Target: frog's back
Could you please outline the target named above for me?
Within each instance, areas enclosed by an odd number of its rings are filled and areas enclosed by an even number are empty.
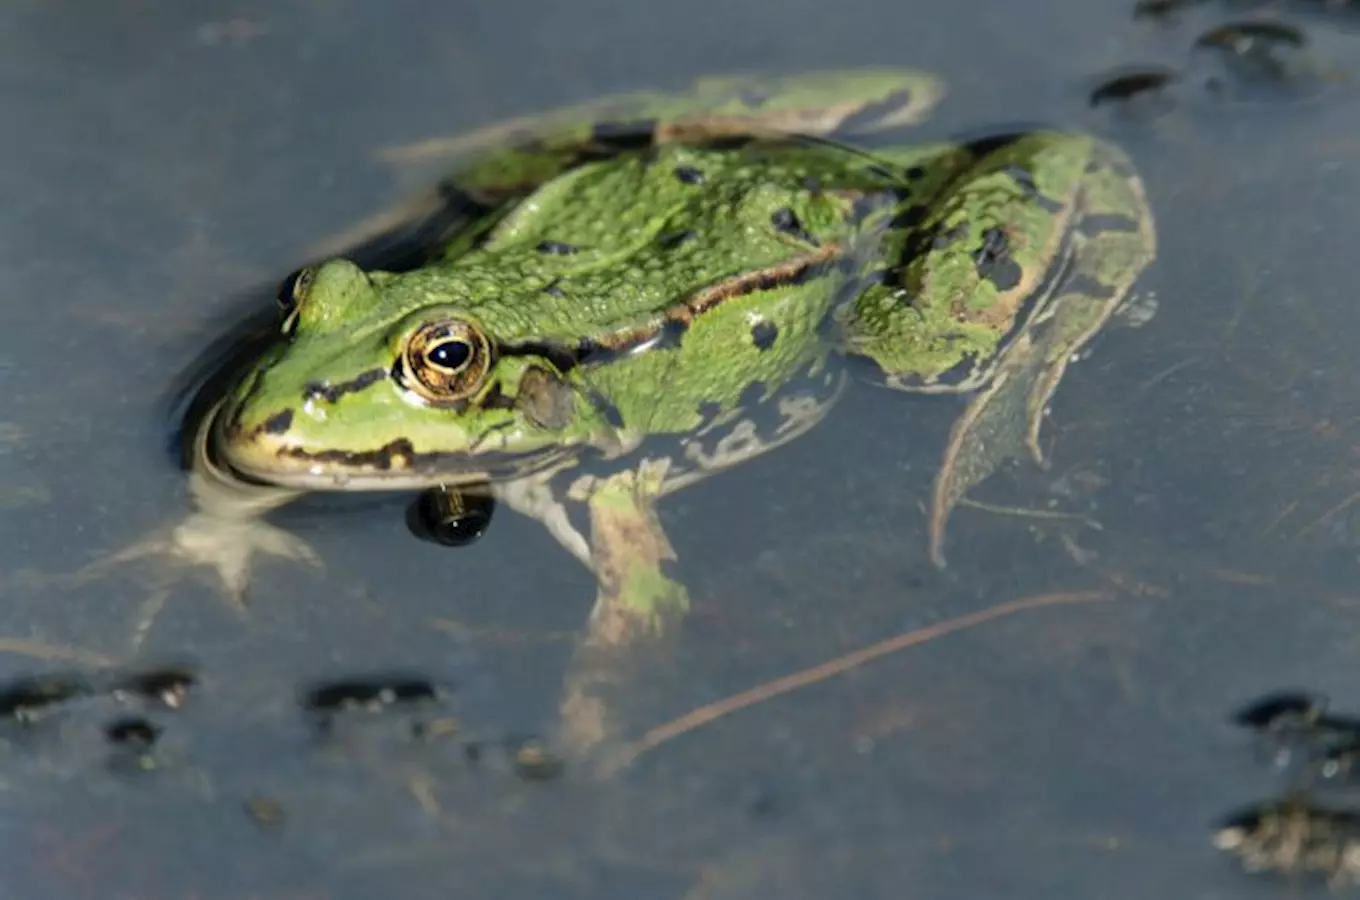
[[[722,292],[724,283],[748,293],[758,281],[766,291],[782,279],[808,281],[812,266],[829,275],[855,228],[855,217],[876,197],[890,197],[899,183],[900,174],[847,147],[787,138],[705,147],[668,144],[582,165],[551,180],[514,205],[483,238],[479,246],[402,277],[475,316],[505,340],[598,338],[645,322],[679,304],[704,301],[704,291]]]

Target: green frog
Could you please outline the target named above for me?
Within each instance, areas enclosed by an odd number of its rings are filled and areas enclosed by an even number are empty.
[[[469,139],[417,147],[410,154],[453,152],[465,161],[441,187],[439,202],[460,212],[417,261],[391,270],[368,270],[340,255],[304,269],[284,284],[278,342],[247,368],[198,432],[194,487],[200,510],[174,534],[174,552],[215,565],[233,591],[242,588],[253,551],[307,557],[305,545],[259,519],[265,511],[312,491],[483,491],[544,523],[563,546],[598,575],[596,626],[614,634],[651,626],[688,603],[685,589],[664,571],[674,554],[653,510],[658,498],[785,444],[818,424],[841,394],[851,373],[901,391],[969,395],[945,448],[929,512],[930,554],[942,566],[946,520],[960,498],[1009,458],[1046,463],[1038,435],[1050,398],[1074,355],[1106,324],[1154,253],[1154,228],[1139,177],[1122,152],[1087,135],[1032,130],[967,142],[858,150],[849,139],[919,122],[942,95],[942,83],[928,74],[893,69],[822,73],[780,78],[711,78],[682,94],[632,94],[495,127]],[[905,419],[878,423],[885,436],[908,429]]]

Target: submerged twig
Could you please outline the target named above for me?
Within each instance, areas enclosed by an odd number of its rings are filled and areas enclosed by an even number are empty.
[[[722,717],[750,706],[842,674],[880,657],[1012,614],[1043,607],[1108,601],[1114,599],[1108,592],[1092,590],[1049,593],[1021,598],[896,635],[837,658],[781,677],[698,708],[650,730],[637,740],[627,745],[603,764],[600,774],[607,777],[630,765],[641,755],[677,737],[713,722]]]

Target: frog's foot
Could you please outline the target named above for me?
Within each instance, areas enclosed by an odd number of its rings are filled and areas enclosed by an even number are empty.
[[[320,559],[305,541],[279,527],[259,519],[237,519],[223,518],[204,512],[195,512],[168,532],[150,537],[84,567],[71,576],[75,584],[88,583],[127,563],[150,558],[168,558],[183,564],[207,567],[215,571],[231,603],[243,611],[252,555],[258,553],[321,566]]]
[[[167,559],[180,565],[205,566],[215,571],[231,604],[244,612],[251,557],[256,553],[296,560],[319,566],[319,558],[303,540],[263,519],[265,513],[296,498],[299,492],[268,485],[245,482],[212,464],[203,450],[201,434],[192,461],[189,485],[196,510],[175,527],[138,542],[86,566],[63,579],[73,586],[88,583],[127,563],[143,559]],[[169,594],[168,578],[161,576],[151,598],[143,604],[136,630],[135,642],[141,642]]]
[[[89,564],[66,577],[65,582],[71,586],[83,585],[103,577],[118,567],[143,559],[169,560],[178,565],[204,566],[215,572],[230,605],[240,613],[247,612],[246,596],[252,558],[257,553],[301,562],[320,567],[320,559],[305,541],[283,529],[261,520],[224,519],[202,512],[195,512],[174,528],[146,539]],[[170,596],[173,577],[163,572],[154,577],[152,591],[139,606],[133,627],[131,642],[134,650],[142,644]]]

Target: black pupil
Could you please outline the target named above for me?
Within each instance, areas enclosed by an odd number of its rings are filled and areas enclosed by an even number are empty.
[[[428,352],[428,361],[434,365],[451,370],[455,370],[466,364],[472,355],[471,346],[464,340],[447,340],[436,345]]]

